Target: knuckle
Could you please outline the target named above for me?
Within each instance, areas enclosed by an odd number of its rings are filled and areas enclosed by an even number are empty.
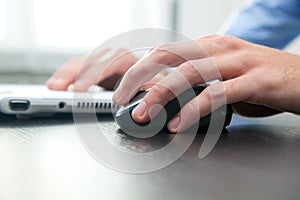
[[[155,57],[158,58],[158,62],[161,63],[163,63],[167,65],[171,62],[172,62],[172,57],[174,57],[174,53],[176,56],[176,51],[177,45],[174,43],[165,43],[155,48],[150,54]]]
[[[132,53],[132,52],[124,48],[120,48],[116,50],[115,55],[115,56],[120,58],[120,60],[125,61],[137,60],[133,54]]]
[[[176,46],[174,42],[168,42],[170,43],[165,43],[160,45],[156,48],[155,49],[155,50],[164,51],[168,51],[166,52],[172,51],[175,47]]]
[[[253,78],[254,79],[256,84],[259,83],[261,84],[261,87],[263,87],[265,91],[274,91],[278,90],[278,82],[279,82],[283,83],[276,77],[283,77],[281,78],[285,77],[280,74],[275,74],[275,72],[271,72],[273,73],[272,76],[269,76],[270,72],[268,69],[260,69],[255,71]],[[260,78],[263,76],[264,76],[264,78]]]
[[[71,64],[71,65],[75,64],[79,64],[83,62],[83,59],[81,58],[73,58],[69,60],[67,64]]]
[[[187,71],[196,72],[197,71],[196,68],[196,62],[194,61],[188,61],[182,64],[182,70]]]
[[[215,42],[221,46],[222,46],[227,49],[232,50],[236,50],[240,48],[240,43],[238,38],[231,36],[220,36],[215,38]]]
[[[153,69],[154,71],[157,66],[157,65],[150,63],[151,64],[146,64],[139,66],[136,67],[129,71],[133,71],[130,73],[134,73],[136,75],[133,77],[141,79],[145,79],[145,75],[150,74],[151,74],[155,75]]]
[[[243,49],[245,50],[240,50],[237,55],[236,57],[242,65],[244,70],[246,69],[253,68],[255,65],[256,67],[257,59],[259,59],[260,55],[253,51],[248,49]]]
[[[187,79],[191,80],[196,78],[197,79],[200,75],[201,77],[200,73],[197,68],[197,64],[196,61],[190,61],[183,63],[181,66],[176,69],[179,74],[184,74]]]
[[[151,94],[150,98],[153,102],[153,100],[161,102],[162,104],[166,104],[174,95],[173,91],[168,87],[164,86],[160,84],[156,84],[150,91],[149,94]]]
[[[254,59],[255,59],[256,56],[254,55],[253,51],[245,50],[239,52],[239,57],[244,58],[242,59],[248,62]]]
[[[222,83],[215,83],[208,87],[209,94],[211,99],[220,99],[225,97],[226,93],[226,89]]]
[[[227,101],[223,104],[231,103],[233,102],[236,95],[236,93],[240,93],[244,88],[242,88],[240,84],[237,82],[233,81],[229,81],[228,83],[227,81],[227,90],[224,86],[224,95],[226,95],[225,101]],[[250,95],[250,94],[251,93],[247,94]]]
[[[127,53],[128,53],[128,50],[124,48],[118,48],[116,51],[116,53],[122,54]]]
[[[227,84],[228,86],[226,87],[230,90],[235,91],[240,91],[241,89],[241,88],[240,84],[239,84],[234,81],[228,81]],[[225,86],[224,88],[224,92],[226,93]],[[227,92],[229,92],[228,90]]]
[[[117,49],[112,56],[112,58],[122,58],[128,54],[129,52],[125,49],[119,48],[121,49]]]
[[[125,74],[125,75],[124,79],[129,80],[134,80],[136,76],[136,72],[133,70],[132,69],[128,70]]]
[[[193,101],[192,101],[188,103],[187,103],[184,108],[187,114],[188,112],[190,115],[194,114],[192,115],[198,114],[196,115],[200,114],[200,109],[198,108],[200,108],[198,104]]]

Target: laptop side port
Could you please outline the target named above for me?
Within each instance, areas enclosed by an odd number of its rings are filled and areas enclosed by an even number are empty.
[[[59,102],[58,105],[59,110],[60,109],[64,109],[66,107],[66,103],[64,102]]]
[[[9,106],[12,111],[24,111],[28,110],[30,106],[30,102],[27,100],[21,100],[17,99],[19,100],[10,100],[9,102]]]

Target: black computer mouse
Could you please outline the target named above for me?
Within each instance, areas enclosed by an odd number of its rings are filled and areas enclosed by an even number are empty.
[[[131,114],[133,110],[142,100],[148,91],[142,91],[138,92],[136,96],[126,105],[122,106],[115,114],[115,119],[117,123],[123,131],[128,132],[151,132],[155,133],[162,132],[168,132],[167,125],[168,121],[174,117],[186,103],[199,94],[208,86],[206,85],[197,85],[190,88],[166,104],[162,110],[150,121],[143,123],[139,123],[134,121]],[[230,124],[232,116],[232,109],[230,105],[225,105],[214,112],[214,119],[223,119],[223,129]],[[211,119],[211,115],[201,118],[199,122],[197,131],[202,133],[206,132],[209,126]]]

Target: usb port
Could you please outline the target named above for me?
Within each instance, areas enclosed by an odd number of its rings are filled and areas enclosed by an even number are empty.
[[[28,100],[10,100],[9,102],[9,106],[12,111],[25,111],[29,109],[30,103]]]

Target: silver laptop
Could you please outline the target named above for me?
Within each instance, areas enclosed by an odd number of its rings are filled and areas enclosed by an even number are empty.
[[[6,84],[0,84],[0,112],[4,114],[25,115],[39,114],[70,113],[112,113],[118,111],[118,106],[112,103],[112,99],[113,91],[106,91],[98,87],[92,87],[89,91],[85,92],[74,92],[70,90],[66,91],[59,91],[49,90],[46,86],[42,85]]]

